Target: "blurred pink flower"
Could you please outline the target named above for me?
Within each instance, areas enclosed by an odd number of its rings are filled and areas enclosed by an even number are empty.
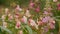
[[[41,11],[40,10],[39,6],[34,10],[37,12]]]
[[[32,8],[33,8],[35,4],[31,1],[30,2],[29,7]]]
[[[12,18],[14,17],[10,14],[8,14],[9,21],[10,20],[14,19]]]
[[[60,2],[57,6],[58,8],[56,9],[60,10]]]
[[[7,28],[5,27],[7,27],[7,22],[3,22],[3,27]]]
[[[55,25],[51,23],[49,23],[50,29],[55,29]]]
[[[34,28],[38,29],[38,25],[36,23],[33,19],[29,19],[30,25],[36,27]]]
[[[22,7],[21,9],[19,5],[17,5],[16,10],[18,11],[22,11]]]
[[[14,15],[15,18],[19,18],[19,14],[18,13]]]
[[[47,16],[48,12],[46,11],[45,10],[43,14],[46,14]]]
[[[43,21],[41,22],[47,23],[49,21],[50,17],[51,16],[47,16],[41,20]]]
[[[37,25],[43,25],[43,22],[41,21],[36,22],[39,24]]]
[[[21,20],[22,22],[27,23],[27,18],[28,17],[24,16],[23,17]]]
[[[21,23],[22,22],[18,21],[17,20],[15,28],[17,29],[22,28],[20,27]]]

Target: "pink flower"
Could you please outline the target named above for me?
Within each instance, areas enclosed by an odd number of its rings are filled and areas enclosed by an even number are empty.
[[[40,10],[39,6],[34,10],[37,12],[41,11]]]
[[[46,11],[45,10],[43,14],[46,14],[47,16],[48,12]]]
[[[18,13],[14,15],[15,18],[19,18],[19,14]]]
[[[15,28],[17,29],[21,28],[20,25],[21,24],[20,21],[17,21]]]
[[[51,23],[49,23],[50,29],[55,29],[55,25]]]
[[[43,25],[43,22],[41,21],[36,22],[39,24],[37,25]]]
[[[8,14],[9,21],[10,20],[14,19],[12,18],[14,17],[10,14]]]
[[[22,22],[27,23],[27,18],[28,17],[24,16],[23,17],[21,20]]]
[[[17,5],[16,10],[18,11],[22,11],[22,10],[19,5]]]
[[[30,25],[36,27],[34,28],[38,29],[38,25],[36,23],[33,19],[29,19]]]
[[[60,4],[57,5],[58,8],[56,9],[60,10]]]
[[[51,16],[47,16],[41,20],[43,21],[41,22],[47,23],[49,21],[50,17]]]
[[[31,1],[29,5],[30,8],[33,8],[35,4]]]

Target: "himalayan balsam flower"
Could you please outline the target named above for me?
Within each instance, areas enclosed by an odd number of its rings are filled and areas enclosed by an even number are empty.
[[[19,14],[15,14],[14,16],[15,18],[19,18]]]
[[[53,2],[57,2],[59,0],[53,0]]]
[[[27,23],[27,18],[28,17],[24,16],[23,17],[21,20],[22,22]]]
[[[30,8],[33,8],[35,4],[31,1],[29,5]]]
[[[46,11],[45,10],[43,14],[46,14],[47,16],[48,12]]]
[[[23,31],[21,30],[20,29],[19,34],[23,34]]]
[[[50,29],[55,29],[55,25],[51,23],[49,23]]]
[[[38,29],[38,26],[33,19],[29,19],[30,25],[33,26],[37,29]]]
[[[39,6],[34,10],[37,12],[41,11],[40,10]]]
[[[32,16],[31,15],[29,11],[30,10],[26,10],[25,16],[26,15],[28,17]]]
[[[58,9],[59,11],[60,9],[60,3],[57,5]]]
[[[42,23],[43,22],[45,23],[49,21],[50,17],[51,16],[46,16],[46,17],[42,19]]]
[[[17,5],[16,10],[21,11],[22,11],[22,10],[19,5]]]
[[[17,21],[16,24],[15,28],[17,29],[22,28],[20,26],[21,22],[19,21]]]

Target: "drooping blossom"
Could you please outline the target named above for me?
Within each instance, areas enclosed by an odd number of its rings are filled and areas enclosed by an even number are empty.
[[[23,17],[21,20],[22,22],[27,23],[27,18],[28,17],[24,16]]]
[[[53,0],[53,2],[57,2],[59,0]]]
[[[16,25],[15,28],[17,29],[21,28],[20,25],[21,27],[21,23],[18,19],[18,21],[16,21]]]
[[[29,11],[30,10],[26,10],[25,16],[26,15],[28,17],[32,16],[31,15]]]
[[[41,11],[40,10],[40,7],[39,6],[34,10],[37,12]]]
[[[36,27],[34,28],[38,29],[38,25],[36,23],[33,19],[29,19],[30,25]]]
[[[19,5],[17,5],[16,10],[18,11],[22,11],[22,7],[21,9]]]

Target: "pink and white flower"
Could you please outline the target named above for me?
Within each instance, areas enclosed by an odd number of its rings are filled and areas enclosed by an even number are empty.
[[[40,7],[39,6],[34,10],[37,12],[41,11],[40,10]]]
[[[19,5],[17,5],[16,10],[21,11],[22,11],[22,7],[21,9]]]
[[[23,17],[21,20],[22,22],[27,23],[27,18],[28,17],[24,16]]]
[[[36,23],[33,19],[29,19],[30,25],[36,27],[34,28],[38,29],[38,25]]]
[[[15,28],[17,29],[21,28],[20,25],[21,27],[21,23],[22,22],[18,21],[17,20]]]

